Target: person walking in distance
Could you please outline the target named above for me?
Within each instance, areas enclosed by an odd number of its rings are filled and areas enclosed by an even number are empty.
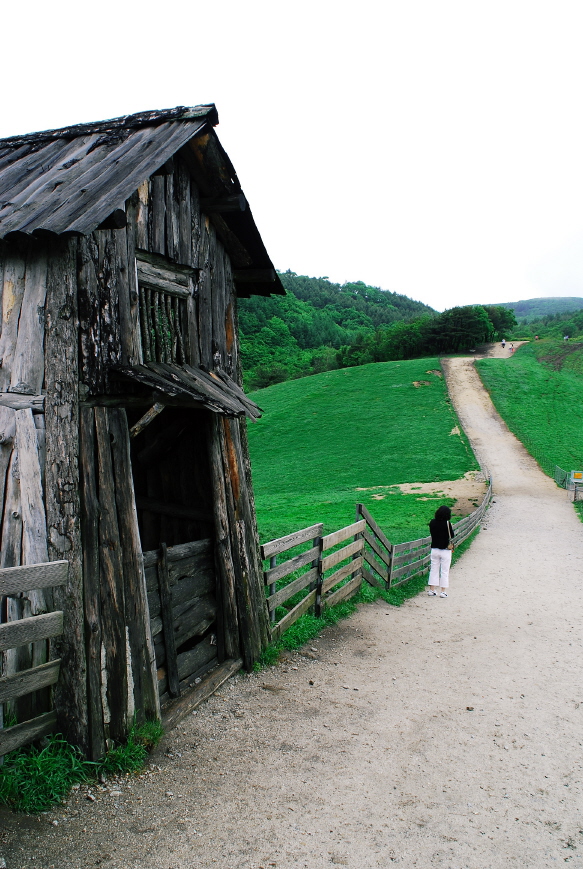
[[[455,535],[451,523],[451,509],[447,506],[442,506],[437,509],[434,517],[429,523],[431,538],[431,555],[428,596],[437,596],[439,590],[440,598],[448,598],[447,590],[449,586],[449,573],[452,555],[454,547],[453,540]]]
[[[504,338],[503,337],[501,343],[502,349],[506,349],[505,348],[506,343]]]

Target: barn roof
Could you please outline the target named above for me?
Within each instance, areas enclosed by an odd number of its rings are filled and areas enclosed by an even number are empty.
[[[123,226],[125,202],[147,177],[158,171],[179,151],[185,155],[201,192],[203,211],[206,202],[218,232],[234,261],[238,295],[285,293],[266,251],[232,165],[213,130],[218,121],[217,109],[211,104],[140,113],[110,120],[0,139],[0,238],[77,234],[87,235],[113,217],[114,225]],[[221,203],[227,202],[238,209],[222,212]]]

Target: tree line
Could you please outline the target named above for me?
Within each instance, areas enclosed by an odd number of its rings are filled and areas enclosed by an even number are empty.
[[[402,295],[357,282],[338,285],[325,278],[311,278],[288,271],[279,274],[286,291],[286,296],[254,297],[240,301],[239,312],[242,362],[247,389],[260,388],[285,380],[336,368],[468,350],[473,346],[508,336],[516,321],[513,312],[500,306],[470,306],[453,308],[439,314],[428,306]]]

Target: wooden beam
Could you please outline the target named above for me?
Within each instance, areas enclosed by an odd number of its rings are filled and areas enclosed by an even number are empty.
[[[233,273],[233,278],[236,283],[272,283],[276,281],[277,277],[276,271],[273,269],[235,269]]]
[[[193,689],[185,694],[177,701],[171,704],[166,710],[162,720],[163,727],[167,731],[176,726],[182,719],[205,701],[228,679],[242,668],[243,664],[241,658],[225,660],[207,676]]]
[[[63,612],[59,611],[21,619],[0,625],[0,651],[18,647],[60,635],[63,629]]]
[[[207,213],[244,212],[247,206],[247,201],[243,193],[238,193],[240,194],[202,198],[200,199],[200,206],[202,211]]]
[[[0,406],[11,408],[15,410],[30,409],[37,413],[44,413],[45,395],[26,395],[10,392],[5,393],[0,393]]]
[[[96,228],[99,230],[108,230],[125,228],[127,225],[127,216],[125,210],[120,208],[121,209],[116,209]]]
[[[165,405],[157,401],[138,421],[135,425],[132,426],[129,433],[130,438],[134,438],[144,430],[164,409]]]

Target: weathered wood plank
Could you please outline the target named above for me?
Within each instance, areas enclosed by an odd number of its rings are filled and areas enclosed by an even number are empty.
[[[2,362],[0,369],[0,391],[5,392],[10,387],[13,362],[16,346],[18,326],[25,287],[26,259],[24,255],[12,252],[6,257],[4,269],[2,301],[2,327],[0,337],[0,358]]]
[[[139,434],[164,410],[167,405],[157,402],[130,428],[130,438],[133,439]]]
[[[170,704],[165,710],[162,721],[165,730],[169,731],[179,723],[185,716],[193,711],[205,701],[228,679],[242,668],[243,664],[242,658],[226,660],[221,664],[206,677],[202,679],[201,683],[186,693],[178,700]]]
[[[389,572],[387,568],[378,561],[368,550],[364,549],[363,554],[365,559],[369,565],[375,572],[381,576],[383,580],[388,581]]]
[[[135,243],[136,247],[145,250],[149,249],[148,231],[149,219],[150,179],[146,179],[138,188],[137,192],[136,215],[136,236]]]
[[[111,737],[119,741],[124,739],[127,731],[128,715],[127,648],[125,619],[125,608],[121,546],[115,498],[115,487],[111,451],[111,441],[107,409],[96,407],[94,411],[96,424],[98,467],[99,515],[100,596],[102,637],[102,644],[105,650],[105,667],[107,675],[106,694],[110,719],[109,725]]]
[[[44,352],[45,322],[44,313],[47,288],[47,254],[45,249],[39,248],[28,257],[25,279],[25,287],[12,366],[10,392],[38,395],[41,391],[44,378]]]
[[[330,569],[341,561],[359,552],[361,552],[364,546],[364,540],[361,538],[336,551],[322,559],[322,571],[323,573]]]
[[[209,538],[176,545],[167,549],[167,556],[170,567],[168,567],[172,573],[172,562],[180,562],[185,559],[212,553],[213,541]],[[154,550],[143,553],[144,565],[146,568],[156,564],[158,556],[158,550]]]
[[[363,504],[357,504],[357,509],[360,515],[364,518],[371,529],[385,547],[390,553],[392,550],[392,545],[380,527],[367,509]]]
[[[84,610],[86,630],[87,701],[88,731],[87,741],[89,757],[93,760],[101,759],[105,750],[105,739],[101,684],[101,638],[102,634],[101,619],[99,547],[99,505],[97,495],[96,452],[94,420],[94,409],[85,407],[80,410],[80,468],[81,496],[83,508],[81,517],[83,566]]]
[[[150,189],[151,193],[150,204],[150,240],[149,249],[156,253],[166,255],[165,224],[165,179],[163,175],[155,175],[150,180]]]
[[[58,611],[29,617],[12,622],[8,622],[0,625],[0,651],[17,647],[37,642],[57,636],[63,632],[63,611]]]
[[[281,621],[274,625],[271,632],[272,640],[278,639],[288,627],[289,627],[315,603],[316,597],[316,590],[311,592],[286,615]]]
[[[165,229],[166,237],[166,253],[169,259],[176,262],[179,258],[179,224],[178,213],[180,209],[180,203],[177,199],[178,188],[175,192],[174,179],[174,173],[165,176],[166,216],[166,225]]]
[[[59,587],[66,584],[69,565],[68,561],[62,560],[61,561],[5,568],[0,569],[0,595],[13,595],[33,589],[39,589]]]
[[[26,564],[46,563],[48,559],[46,520],[38,448],[37,433],[31,409],[15,411],[16,429],[18,444],[23,530],[23,559]],[[37,606],[44,607],[44,597],[40,597]]]
[[[182,681],[187,678],[213,659],[217,653],[217,647],[213,642],[211,637],[206,637],[192,649],[180,654],[177,659],[179,677]]]
[[[297,545],[316,538],[320,536],[324,527],[321,522],[307,528],[268,542],[261,546],[261,555],[262,559],[266,559],[283,552]]]
[[[164,643],[166,655],[166,667],[170,696],[175,697],[180,695],[179,679],[174,632],[174,623],[172,609],[172,592],[170,587],[166,552],[167,548],[165,543],[161,543],[158,564],[159,589],[164,637]]]
[[[343,600],[356,594],[362,583],[362,576],[360,574],[336,591],[331,593],[327,597],[323,599],[323,604],[327,607],[333,606],[339,603]]]
[[[320,547],[316,546],[307,551],[296,556],[264,572],[265,584],[269,585],[319,558],[320,552]]]
[[[57,719],[56,712],[48,712],[36,718],[0,731],[0,756],[7,754],[46,735],[52,733],[56,729]]]
[[[361,520],[344,528],[323,537],[322,542],[322,547],[323,551],[327,550],[349,538],[361,533],[365,530],[366,524],[365,520]]]
[[[384,591],[388,586],[372,574],[363,566],[361,569],[362,577],[367,581],[369,585],[376,587]]]
[[[20,410],[29,408],[38,413],[44,412],[45,399],[45,395],[22,395],[10,392],[0,393],[0,406],[14,409],[15,410]]]
[[[429,554],[422,558],[411,562],[410,563],[391,572],[391,585],[393,584],[393,580],[399,577],[407,574],[411,571],[422,571],[430,561],[430,554]]]
[[[329,591],[332,587],[356,572],[362,569],[363,560],[361,556],[359,556],[348,564],[344,566],[323,581],[321,591],[322,595]]]
[[[215,495],[213,504],[215,519],[217,574],[217,586],[219,602],[217,626],[218,636],[218,655],[219,661],[238,658],[240,653],[240,631],[235,590],[236,580],[231,546],[226,484],[222,453],[222,431],[218,417],[214,414],[209,422],[209,461],[213,488]]]
[[[429,545],[431,541],[431,536],[420,538],[413,541],[400,543],[401,544],[394,544],[392,548],[393,554],[395,555],[398,553],[408,551]]]
[[[32,669],[9,676],[0,677],[0,704],[7,702],[56,683],[58,678],[61,663],[60,658],[38,666]]]
[[[406,553],[393,558],[392,565],[393,571],[397,568],[405,564],[413,561],[417,559],[421,556],[429,552],[430,548],[427,543],[426,545],[415,550],[407,552]]]
[[[384,564],[388,566],[391,562],[391,555],[387,551],[386,552],[378,542],[376,537],[371,534],[366,529],[363,535],[365,540],[365,541],[379,557]]]
[[[134,714],[139,723],[160,717],[159,699],[157,685],[155,656],[150,630],[150,621],[137,515],[134,497],[134,490],[130,450],[129,433],[125,410],[109,410],[109,428],[112,438],[112,455],[115,478],[115,489],[124,584],[125,620],[130,652],[133,690]]]
[[[267,598],[267,603],[269,610],[273,610],[282,603],[290,598],[299,591],[306,587],[317,580],[318,574],[317,568],[314,568],[291,582]]]

